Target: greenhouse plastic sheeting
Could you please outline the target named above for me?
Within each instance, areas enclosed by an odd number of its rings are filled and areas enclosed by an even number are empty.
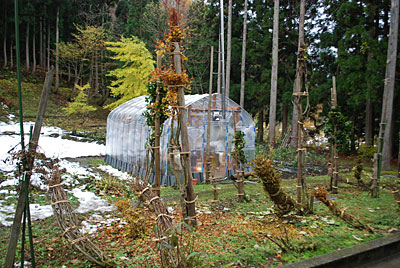
[[[140,96],[119,106],[110,113],[107,120],[106,163],[140,177],[144,177],[146,169],[146,146],[150,128],[146,124],[146,120],[143,114],[146,110],[145,96]],[[232,100],[225,98],[225,117],[222,110],[222,96],[218,94],[212,94],[210,133],[210,149],[211,175],[217,178],[222,178],[233,174],[238,167],[231,155],[234,146],[232,141],[236,130],[244,131],[245,146],[244,151],[248,162],[255,158],[255,126],[252,116]],[[207,143],[208,111],[209,94],[201,95],[185,95],[185,102],[188,112],[187,123],[189,139],[189,144],[191,151],[190,157],[193,176],[201,182],[204,180],[205,168],[204,162]],[[162,185],[172,185],[176,182],[172,171],[181,169],[178,155],[168,155],[171,127],[171,118],[164,123],[161,138],[160,151],[161,163]],[[245,171],[251,168],[246,164]]]

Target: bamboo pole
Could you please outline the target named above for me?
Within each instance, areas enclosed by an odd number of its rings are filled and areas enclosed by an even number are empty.
[[[206,169],[205,173],[206,183],[210,183],[211,164],[210,161],[210,138],[211,118],[211,109],[212,99],[213,71],[213,58],[214,50],[213,46],[211,46],[210,67],[210,71],[209,92],[208,110],[207,119],[207,130],[206,157],[205,161],[206,165],[205,164]]]
[[[16,252],[16,248],[21,228],[21,222],[22,216],[25,206],[26,199],[25,191],[25,187],[21,187],[21,189],[14,218],[9,241],[5,263],[4,268],[10,268],[14,267],[14,261]],[[21,148],[22,152],[26,151],[25,150],[24,134],[23,123],[23,115],[22,98],[21,85],[20,62],[20,52],[19,31],[19,27],[18,0],[15,0],[14,3],[15,18],[16,50],[17,72],[18,93],[19,115],[20,126]],[[24,159],[23,160],[23,164],[25,168],[25,166]]]

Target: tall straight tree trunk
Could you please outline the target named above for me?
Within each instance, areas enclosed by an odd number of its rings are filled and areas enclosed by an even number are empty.
[[[47,69],[49,72],[50,68],[50,24],[48,21],[47,34]]]
[[[69,63],[67,66],[67,76],[68,74],[67,79],[67,83],[70,84],[71,78],[71,68]]]
[[[232,30],[232,0],[229,0],[228,13],[228,20],[227,39],[227,55],[226,70],[226,74],[225,91],[226,93],[225,95],[228,99],[230,96],[230,81],[231,61],[231,50]]]
[[[286,102],[283,103],[282,112],[282,137],[284,136],[287,130],[288,120],[288,103]]]
[[[244,101],[245,81],[245,69],[246,53],[246,49],[247,29],[247,14],[248,4],[248,0],[245,0],[244,7],[244,11],[243,28],[243,32],[242,49],[242,53],[241,72],[241,80],[240,99],[240,106],[243,107],[244,107]]]
[[[368,96],[366,102],[366,111],[365,130],[365,141],[367,145],[368,146],[374,145],[373,144],[373,108],[372,101],[370,96]]]
[[[36,69],[36,37],[35,39],[36,31],[36,26],[35,22],[33,26],[32,41],[32,61],[33,59],[32,73],[35,73]]]
[[[304,70],[303,69],[302,59],[300,59],[299,55],[303,55],[305,51],[304,29],[305,15],[305,0],[301,0],[300,5],[300,12],[299,29],[298,50],[298,54],[296,68],[296,77],[294,87],[294,94],[300,92],[302,87],[303,75]],[[292,127],[291,143],[291,147],[295,149],[297,148],[297,142],[298,130],[297,126],[299,117],[298,113],[297,104],[298,106],[296,99],[294,107],[293,105]],[[299,95],[298,97],[295,98],[301,98]]]
[[[5,1],[3,8],[4,8],[3,12],[4,17],[3,18],[4,28],[3,45],[3,55],[4,57],[3,68],[6,68],[8,62],[7,61],[7,22],[6,17],[7,19],[7,2],[9,1]]]
[[[396,66],[397,48],[398,30],[399,16],[399,0],[391,0],[391,17],[388,48],[387,55],[385,78],[384,94],[383,99],[382,112],[381,119],[380,136],[383,134],[382,169],[389,169],[392,151],[392,147],[391,140],[392,142],[393,124],[393,106],[394,94],[395,76]]]
[[[371,75],[374,71],[374,65],[373,60],[375,56],[372,49],[368,49],[367,61],[368,61],[367,67],[366,78],[367,83],[366,100],[365,104],[366,106],[365,131],[365,142],[368,147],[373,145],[373,135],[374,137],[373,128],[373,106],[371,97],[376,90],[371,80]],[[370,40],[377,40],[377,32],[379,28],[379,23],[380,19],[378,14],[371,12],[367,12],[367,21],[368,33]],[[372,3],[367,4],[367,10],[374,10],[372,7]]]
[[[258,129],[257,133],[258,139],[258,141],[261,145],[263,142],[264,130],[263,126],[264,122],[264,118],[263,113],[264,115],[264,110],[262,107],[258,115]]]
[[[26,51],[25,51],[26,53],[26,71],[29,71],[30,67],[29,54],[29,41],[30,27],[29,23],[27,23],[26,34],[26,38],[25,42],[26,48],[25,47]]]
[[[10,68],[13,68],[14,67],[13,56],[13,43],[11,39],[10,46]]]
[[[5,68],[6,67],[8,62],[7,61],[7,25],[5,25],[4,35],[3,40],[3,55],[4,59],[3,68]]]
[[[40,18],[39,25],[39,56],[39,63],[42,68],[43,66],[44,59],[43,56],[43,20],[44,19]]]
[[[59,87],[59,49],[59,45],[58,47],[59,41],[59,7],[57,7],[56,24],[56,46],[55,71],[55,87],[54,91],[57,92]]]
[[[272,148],[276,147],[275,146],[275,134],[276,120],[277,90],[278,68],[278,44],[279,34],[278,36],[279,30],[279,0],[274,0],[274,10],[273,33],[273,41],[272,62],[271,85],[270,103],[269,124],[269,143]]]
[[[95,59],[95,94],[93,95],[97,95],[99,91],[99,76],[98,59],[98,53],[96,50]]]

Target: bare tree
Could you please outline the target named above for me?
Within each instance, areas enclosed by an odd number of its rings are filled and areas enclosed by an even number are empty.
[[[270,103],[269,124],[269,143],[271,147],[275,147],[275,136],[276,116],[276,112],[277,90],[278,68],[278,44],[279,34],[278,36],[279,28],[279,0],[274,0],[274,10],[273,33],[273,39],[272,62],[271,85]]]
[[[383,137],[382,166],[383,169],[387,169],[390,168],[390,163],[392,151],[393,120],[393,106],[394,94],[395,74],[396,68],[397,46],[398,33],[399,13],[399,0],[391,0],[391,17],[388,48],[387,55],[384,92],[382,109],[380,131],[380,137],[384,136]],[[379,151],[382,145],[382,144],[377,143],[380,144]],[[382,142],[381,138],[379,142]]]
[[[245,68],[246,52],[246,48],[247,28],[247,14],[248,4],[248,0],[245,0],[244,7],[244,11],[243,28],[243,32],[242,49],[242,53],[241,72],[241,80],[240,99],[240,106],[243,107],[244,107],[244,100],[245,80]]]
[[[43,20],[40,16],[39,29],[39,51],[40,49],[39,56],[40,54],[39,63],[42,68],[44,64],[43,47]]]
[[[4,36],[3,43],[3,48],[4,62],[3,67],[4,69],[7,65],[7,24],[5,24]]]
[[[36,37],[35,39],[36,31],[36,26],[35,22],[33,26],[32,41],[32,61],[33,59],[32,66],[32,73],[35,73],[36,69],[36,63],[37,65],[36,58]]]
[[[25,53],[26,57],[26,71],[29,71],[30,68],[29,67],[30,63],[29,58],[29,42],[30,26],[28,22],[27,24],[26,33],[26,37],[25,41],[26,49]]]
[[[59,45],[58,47],[59,39],[59,7],[57,7],[56,24],[56,45],[55,70],[55,92],[57,92],[59,87]]]
[[[225,87],[226,97],[229,98],[230,90],[230,79],[231,59],[231,49],[232,29],[232,0],[229,0],[228,13],[228,20],[227,39],[227,53],[226,72],[226,83]]]

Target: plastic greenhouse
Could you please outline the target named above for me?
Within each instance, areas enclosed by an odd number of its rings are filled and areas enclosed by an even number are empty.
[[[145,96],[141,96],[128,101],[114,109],[109,115],[107,121],[107,133],[105,162],[119,169],[143,178],[146,170],[146,143],[150,129],[146,124],[146,118],[142,115],[146,108]],[[215,93],[212,97],[212,105],[210,139],[210,149],[211,175],[217,178],[224,178],[234,173],[237,168],[236,161],[230,156],[233,149],[232,139],[236,130],[244,131],[246,144],[244,150],[248,162],[255,158],[255,125],[251,115],[232,100],[225,98],[225,119],[222,113],[222,95]],[[209,94],[201,95],[185,95],[185,102],[188,113],[188,127],[189,143],[191,150],[190,156],[193,176],[200,182],[204,181],[205,167],[205,157],[207,140],[207,124]],[[177,164],[172,155],[168,154],[171,118],[164,123],[161,139],[161,184],[167,186],[175,184],[175,179],[169,167]],[[249,170],[250,166],[246,166],[244,170]]]

